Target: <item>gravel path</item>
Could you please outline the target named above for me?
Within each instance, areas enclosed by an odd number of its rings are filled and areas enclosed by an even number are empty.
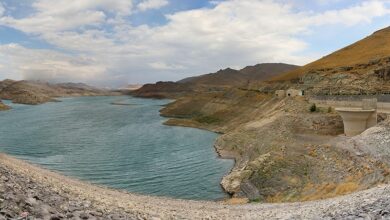
[[[9,219],[18,217],[24,212],[28,212],[31,219],[170,219],[354,219],[358,218],[367,219],[390,219],[390,186],[386,185],[336,198],[319,201],[299,203],[277,204],[263,204],[229,205],[218,202],[189,201],[166,198],[138,195],[106,188],[83,182],[57,174],[3,154],[0,154],[0,219]]]

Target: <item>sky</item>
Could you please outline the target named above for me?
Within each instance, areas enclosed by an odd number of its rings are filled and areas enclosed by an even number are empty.
[[[213,72],[229,67],[237,69],[260,63],[279,62],[301,65],[308,63],[361,39],[384,27],[390,26],[390,0],[55,0],[0,0],[0,79],[31,80],[40,80],[52,82],[84,82],[93,85],[115,87],[133,84],[182,79],[186,77]]]

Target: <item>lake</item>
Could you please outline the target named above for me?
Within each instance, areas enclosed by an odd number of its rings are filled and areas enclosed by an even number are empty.
[[[164,196],[176,198],[200,200],[216,200],[226,197],[219,184],[223,176],[228,173],[233,165],[233,160],[219,159],[213,147],[217,134],[202,130],[190,128],[165,126],[163,122],[167,119],[160,116],[159,111],[169,100],[142,99],[124,96],[117,97],[90,97],[64,98],[59,102],[34,106],[15,104],[5,101],[13,110],[0,112],[0,151],[42,166],[42,167],[94,183],[142,194]],[[110,103],[118,103],[127,105],[114,105]]]

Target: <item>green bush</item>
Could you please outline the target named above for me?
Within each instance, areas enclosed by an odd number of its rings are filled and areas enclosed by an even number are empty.
[[[312,104],[310,108],[310,112],[316,112],[317,110],[317,106],[314,104]]]

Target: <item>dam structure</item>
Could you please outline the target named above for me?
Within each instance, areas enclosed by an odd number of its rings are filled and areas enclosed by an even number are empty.
[[[377,99],[362,99],[362,108],[350,107],[336,108],[336,110],[341,116],[343,120],[344,128],[344,132],[346,136],[355,136],[360,134],[369,128],[375,126],[377,123]]]

